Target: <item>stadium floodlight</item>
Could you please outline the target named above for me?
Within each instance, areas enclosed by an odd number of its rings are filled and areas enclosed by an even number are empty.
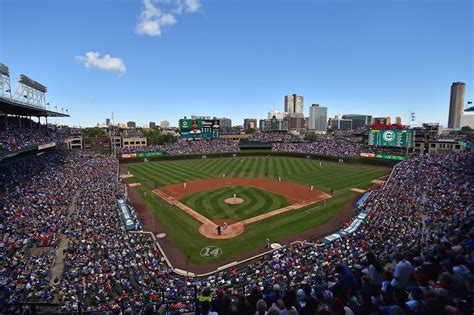
[[[8,66],[7,66],[2,63],[0,63],[0,74],[7,76],[9,76],[9,70]]]
[[[47,92],[47,88],[43,85],[37,82],[22,74],[21,74],[18,81],[19,83],[16,91],[14,97],[17,101],[33,106],[42,108],[46,108],[46,104],[45,93]]]
[[[25,75],[21,74],[20,77],[19,82],[23,84],[39,91],[43,93],[45,93],[47,92],[47,88],[43,85],[31,79]]]
[[[12,98],[12,91],[9,73],[9,69],[8,66],[4,65],[5,64],[0,63],[0,96],[3,97],[7,97]]]

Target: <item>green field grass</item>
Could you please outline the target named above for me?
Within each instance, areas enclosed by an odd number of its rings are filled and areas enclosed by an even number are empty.
[[[284,197],[270,192],[251,187],[246,187],[232,186],[210,191],[191,194],[184,197],[180,201],[211,220],[220,219],[228,219],[240,221],[287,206],[289,201]],[[224,200],[232,197],[234,193],[245,201],[243,203],[233,205],[225,203]]]
[[[242,157],[232,158],[141,163],[128,165],[129,171],[135,176],[130,180],[147,184],[136,187],[142,192],[147,191],[146,204],[184,255],[191,255],[190,262],[201,264],[223,260],[232,257],[239,261],[239,255],[253,249],[262,247],[267,237],[272,241],[278,241],[327,222],[337,214],[356,194],[350,191],[351,188],[368,189],[371,185],[370,181],[390,173],[390,168],[366,165],[337,163],[323,161],[321,167],[318,160],[284,157]],[[329,194],[333,188],[333,197],[328,199],[326,207],[319,203],[245,226],[245,230],[243,234],[235,238],[227,240],[214,240],[201,236],[198,231],[200,223],[177,208],[169,204],[155,195],[150,191],[157,187],[199,179],[216,178],[221,177],[225,173],[229,177],[272,178],[277,179],[280,175],[283,180],[310,185]],[[200,256],[200,250],[206,246],[220,246],[223,250],[222,255],[217,258],[205,258]]]

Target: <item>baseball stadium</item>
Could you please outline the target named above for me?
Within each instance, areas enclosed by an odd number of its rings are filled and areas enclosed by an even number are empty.
[[[363,315],[474,315],[474,108],[471,104],[472,66],[472,1],[357,1],[228,1],[182,0],[96,1],[25,1],[0,1],[0,281],[0,315]]]
[[[468,144],[461,151],[438,154],[416,153],[416,131],[404,126],[369,125],[354,133],[328,135],[311,140],[282,131],[261,131],[238,141],[227,140],[218,120],[209,121],[206,117],[180,120],[177,142],[162,145],[110,146],[104,153],[102,139],[98,147],[85,147],[89,140],[85,132],[64,126],[54,127],[40,123],[40,118],[69,117],[67,113],[54,111],[11,98],[1,98],[1,109],[8,114],[3,117],[0,138],[3,150],[1,163],[2,187],[2,309],[4,313],[115,313],[160,314],[199,313],[203,310],[225,308],[232,314],[247,314],[267,300],[277,298],[272,307],[283,307],[293,293],[301,304],[306,294],[325,303],[330,299],[342,310],[350,304],[350,292],[343,279],[354,279],[353,290],[362,290],[357,281],[373,281],[370,267],[379,266],[388,276],[402,264],[420,269],[415,273],[424,275],[405,280],[418,287],[431,281],[420,260],[426,251],[433,253],[430,260],[439,259],[434,251],[439,243],[456,248],[454,268],[468,267],[467,255],[472,241],[472,167],[474,160],[467,136],[462,141]],[[44,94],[40,84],[23,76],[19,83]],[[440,272],[433,277],[454,277],[456,272]],[[397,281],[392,274],[391,284],[397,289]],[[28,116],[39,116],[39,122],[33,122]],[[118,127],[111,127],[111,134],[117,134]],[[8,68],[2,65],[5,79]],[[85,144],[77,148],[78,139]]]

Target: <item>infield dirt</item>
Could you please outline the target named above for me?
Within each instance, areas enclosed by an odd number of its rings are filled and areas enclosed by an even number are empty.
[[[245,225],[253,223],[290,211],[299,209],[320,201],[330,198],[331,196],[323,192],[304,185],[289,182],[270,179],[246,178],[216,178],[218,179],[197,180],[179,184],[169,185],[158,189],[152,190],[155,194],[170,204],[179,208],[202,223],[199,229],[200,234],[206,237],[214,239],[228,239],[236,237],[244,233]],[[241,221],[230,224],[227,229],[217,232],[219,225],[182,203],[178,199],[190,194],[217,189],[230,186],[248,186],[278,194],[284,196],[288,199],[289,205],[285,207],[269,212]]]

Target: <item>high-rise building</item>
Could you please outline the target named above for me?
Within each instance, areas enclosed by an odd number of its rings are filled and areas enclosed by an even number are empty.
[[[374,124],[385,125],[387,125],[387,117],[375,117],[372,119]]]
[[[169,121],[165,120],[164,120],[160,122],[160,128],[164,130],[170,129],[170,125]]]
[[[245,119],[244,120],[244,130],[255,129],[257,129],[257,119],[251,118],[247,118]]]
[[[156,123],[154,122],[149,122],[149,128],[152,129],[156,128]]]
[[[392,117],[388,116],[386,118],[386,125],[391,125],[391,118]]]
[[[261,119],[260,122],[260,130],[269,132],[270,131],[288,131],[288,122],[287,117],[284,119],[278,119],[274,116],[270,119]]]
[[[300,115],[291,115],[286,117],[282,120],[287,122],[288,128],[290,130],[300,130],[305,128],[306,127],[305,124],[306,121],[304,116]]]
[[[400,116],[396,116],[395,119],[395,124],[397,125],[401,125],[401,117]]]
[[[106,118],[106,127],[110,126],[110,119],[108,118]]]
[[[331,129],[336,130],[349,130],[353,129],[352,126],[352,120],[350,119],[344,119],[339,115],[337,115],[333,118],[331,118]]]
[[[457,117],[463,113],[464,99],[465,87],[465,83],[461,82],[454,82],[451,86],[450,105],[449,109],[448,128],[453,128],[457,129],[461,127],[456,124],[457,120],[458,121]]]
[[[291,95],[285,96],[284,101],[284,111],[290,115],[300,116],[304,116],[304,100],[303,96],[299,96],[296,94]]]
[[[130,122],[127,122],[127,128],[136,128],[136,122],[132,121],[128,121]]]
[[[456,119],[456,124],[460,130],[463,127],[467,127],[474,128],[474,107],[471,107],[464,110],[462,114],[458,116],[457,121]]]
[[[220,121],[220,129],[230,129],[232,126],[232,120],[229,118],[214,118],[217,119]]]
[[[285,118],[287,114],[286,112],[282,112],[277,110],[272,111],[268,112],[267,117],[267,119],[271,119],[274,115],[277,119],[279,119],[281,120]]]
[[[327,107],[322,107],[318,104],[313,104],[309,109],[308,129],[312,130],[321,131],[326,131],[327,129]]]
[[[366,125],[367,125],[371,124],[372,118],[372,116],[370,115],[356,114],[346,114],[341,117],[344,119],[348,119],[352,120],[352,129],[355,130]]]

